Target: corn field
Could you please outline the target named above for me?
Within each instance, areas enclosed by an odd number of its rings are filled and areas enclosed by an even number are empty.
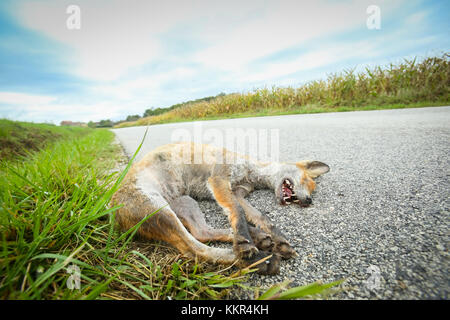
[[[312,106],[332,111],[338,107],[350,107],[379,106],[397,104],[410,104],[420,102],[441,102],[445,103],[449,101],[450,75],[449,52],[439,57],[431,57],[425,58],[418,62],[416,58],[411,60],[405,59],[399,64],[390,64],[384,67],[367,68],[362,72],[357,73],[353,70],[346,70],[340,73],[329,75],[326,80],[319,80],[311,81],[298,88],[288,87],[275,87],[258,89],[248,93],[237,93],[221,96],[207,102],[194,103],[177,108],[157,116],[143,118],[133,123],[124,123],[119,126],[156,124],[184,120],[193,120],[231,116],[237,114],[247,114],[264,112],[268,110],[278,112],[286,111],[295,113]]]

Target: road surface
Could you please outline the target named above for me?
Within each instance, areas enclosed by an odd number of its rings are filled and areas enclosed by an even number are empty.
[[[295,161],[305,159],[319,160],[329,164],[331,171],[319,179],[311,208],[301,208],[294,206],[283,207],[277,204],[272,191],[262,190],[254,192],[249,199],[253,205],[270,216],[285,234],[299,254],[298,258],[283,261],[280,275],[272,276],[251,275],[250,284],[266,288],[271,284],[291,279],[294,285],[301,285],[319,280],[326,282],[344,278],[343,290],[332,297],[342,299],[366,298],[375,299],[448,299],[449,287],[449,274],[450,144],[450,107],[431,107],[429,108],[281,116],[167,124],[151,126],[138,159],[157,146],[172,142],[181,136],[204,137],[202,142],[218,144],[221,134],[224,141],[230,132],[235,133],[241,129],[268,134],[267,142],[272,138],[279,142],[278,157],[280,161]],[[134,153],[142,138],[146,127],[132,127],[114,130],[128,155]],[[215,202],[200,202],[210,225],[223,226],[228,223]]]

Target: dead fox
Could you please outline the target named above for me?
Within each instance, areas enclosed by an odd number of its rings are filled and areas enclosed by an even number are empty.
[[[243,155],[209,145],[181,142],[158,147],[132,166],[119,190],[113,195],[112,204],[124,204],[117,212],[116,219],[123,230],[127,230],[155,211],[161,209],[144,222],[136,232],[144,238],[162,240],[174,246],[185,255],[202,259],[214,263],[231,264],[236,262],[238,266],[243,267],[254,263],[269,255],[273,257],[257,265],[258,271],[263,274],[276,274],[279,270],[280,257],[287,259],[297,255],[284,236],[268,217],[251,206],[245,197],[255,189],[274,189],[276,199],[283,205],[296,204],[306,207],[312,203],[311,194],[316,186],[313,179],[329,171],[328,165],[318,161],[303,161],[295,163],[282,163],[276,162],[262,163]],[[231,229],[214,229],[208,226],[198,204],[195,200],[214,199],[228,216],[231,225]],[[204,244],[209,241],[233,242],[233,249],[214,248]],[[203,162],[197,164],[192,160],[199,155]],[[233,163],[223,163],[222,159],[234,159]]]

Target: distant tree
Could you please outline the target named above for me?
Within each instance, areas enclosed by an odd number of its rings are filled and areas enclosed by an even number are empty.
[[[127,115],[126,121],[135,121],[141,118],[140,115],[129,115],[128,117]]]
[[[97,127],[103,128],[104,127],[113,127],[114,123],[114,122],[108,119],[106,120],[102,120],[98,123]]]
[[[153,109],[149,109],[145,110],[143,117],[153,116],[161,114],[170,110],[170,108],[157,108]]]
[[[91,121],[88,122],[88,127],[91,128],[96,128],[97,126],[95,122]]]

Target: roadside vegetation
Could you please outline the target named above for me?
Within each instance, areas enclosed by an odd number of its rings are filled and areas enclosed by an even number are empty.
[[[247,290],[262,299],[287,299],[303,297],[326,292],[339,282],[328,284],[315,283],[301,287],[289,288],[287,283],[279,284],[262,293],[255,288],[248,288],[245,283],[252,268],[238,270],[232,267],[225,268],[207,264],[181,257],[177,251],[163,243],[138,239],[134,235],[141,222],[127,232],[119,232],[115,227],[114,211],[119,207],[110,207],[109,202],[129,168],[131,161],[124,169],[118,170],[117,163],[120,159],[119,146],[113,143],[114,134],[106,129],[70,128],[61,128],[60,137],[42,143],[42,150],[0,161],[0,299],[225,299],[231,297],[236,290]],[[48,129],[46,125],[19,124],[24,127]]]
[[[37,151],[54,142],[60,139],[69,137],[70,136],[82,136],[90,131],[80,127],[57,126],[50,124],[39,124],[24,122],[20,122],[3,119],[0,119],[0,159],[12,159],[21,156],[28,155],[30,152]]]
[[[275,87],[258,89],[252,92],[221,95],[209,100],[189,103],[157,115],[141,118],[136,121],[124,122],[115,126],[116,128],[173,122],[245,117],[292,114],[368,110],[448,105],[450,101],[450,54],[446,53],[441,56],[410,60],[406,59],[398,64],[368,68],[361,72],[353,70],[346,70],[340,73],[330,74],[327,79],[311,81],[297,88],[289,87]]]
[[[226,93],[221,93],[215,96],[211,96],[189,101],[187,101],[170,106],[171,107],[161,108],[159,107],[146,109],[142,116],[138,114],[132,115],[128,115],[125,120],[115,121],[109,119],[103,120],[98,121],[100,122],[95,122],[91,121],[87,123],[87,126],[91,128],[105,128],[117,126],[123,123],[137,121],[142,118],[159,115],[181,107],[202,102],[207,102],[212,100],[218,97],[224,96]]]

